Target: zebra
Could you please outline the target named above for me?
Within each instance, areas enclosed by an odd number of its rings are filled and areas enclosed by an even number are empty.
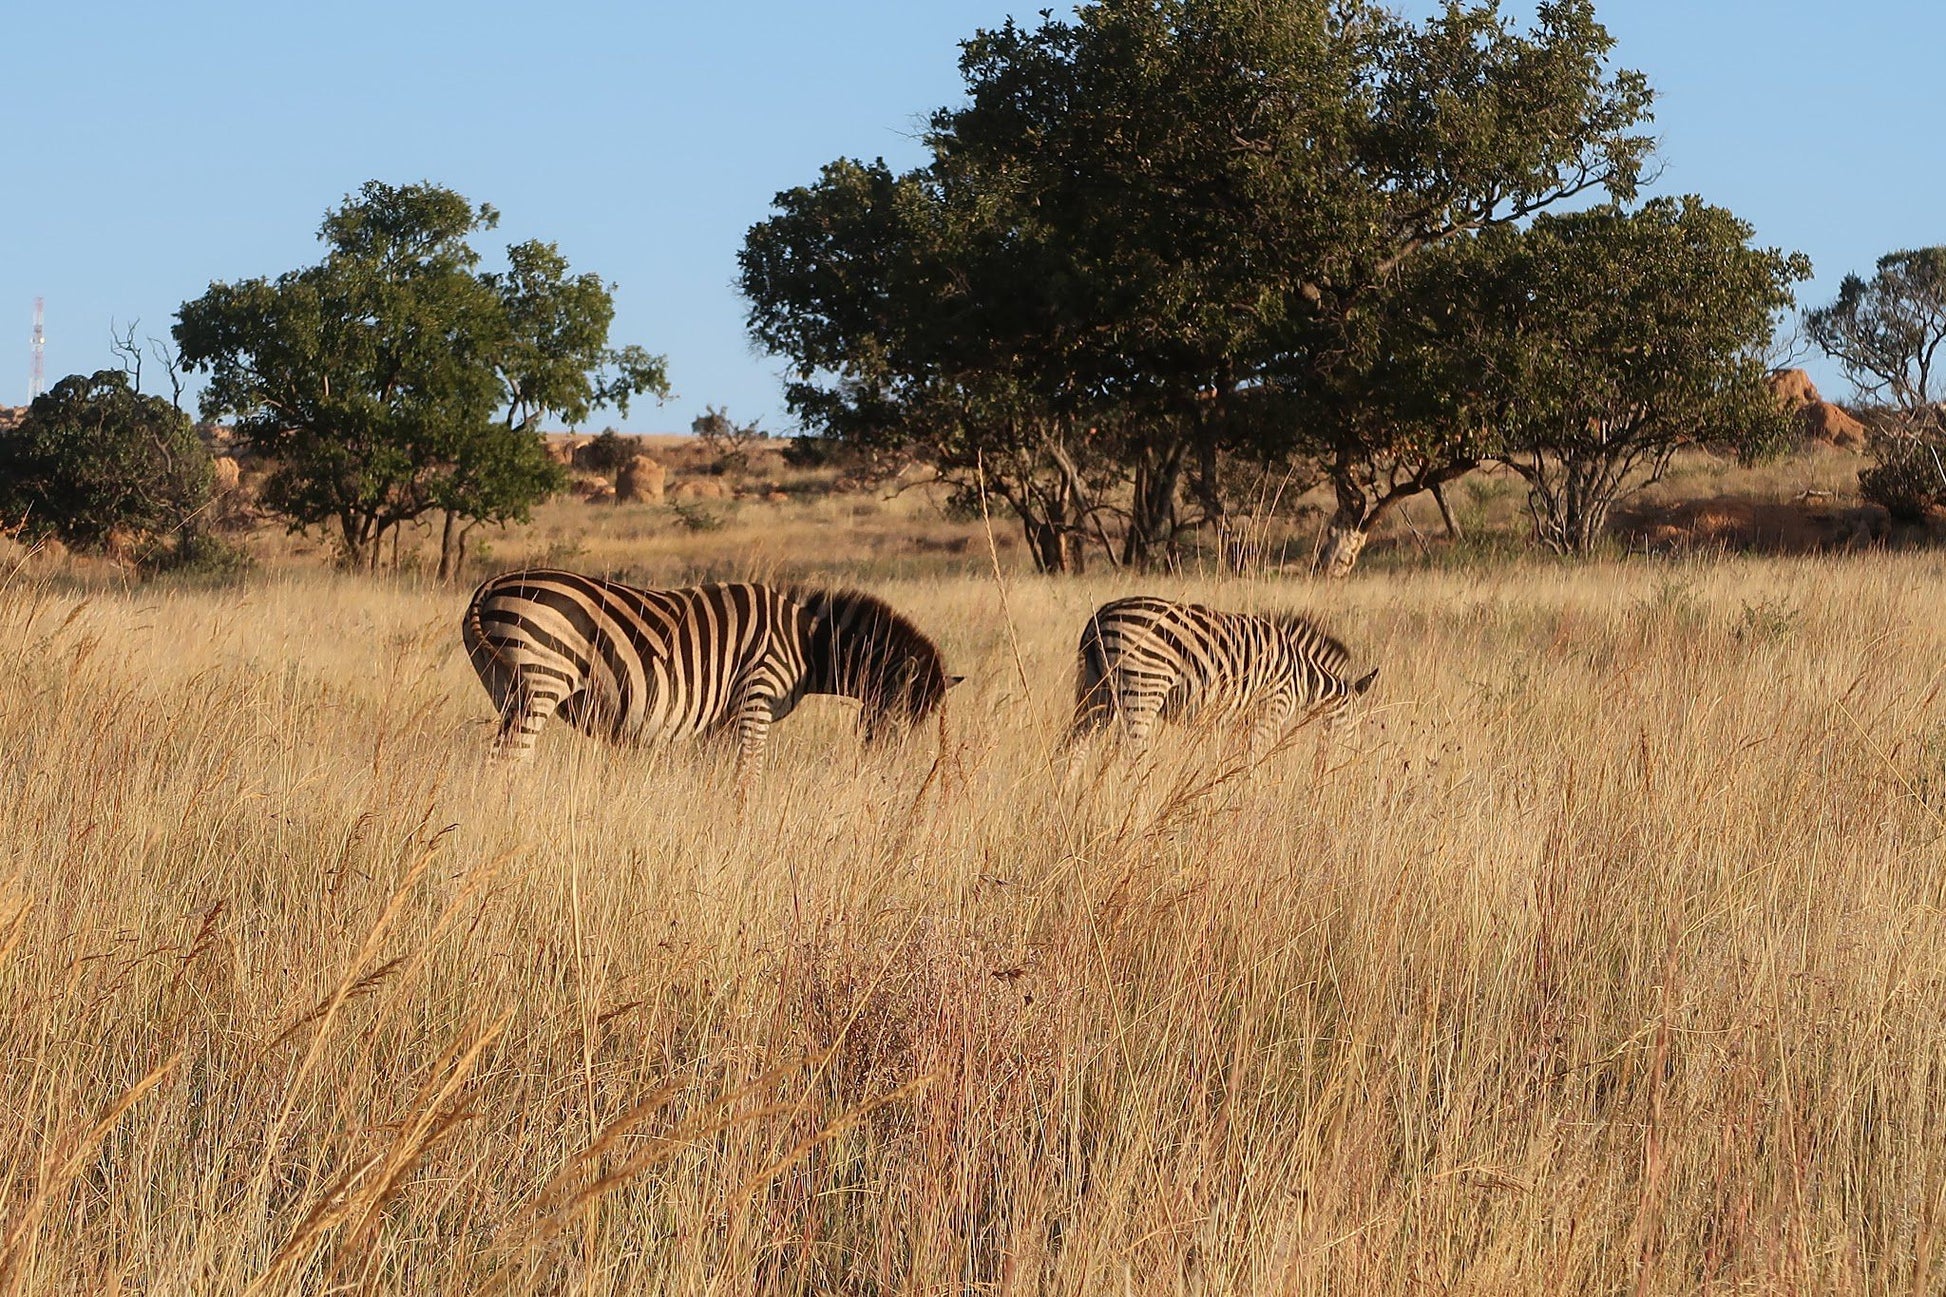
[[[1328,730],[1353,697],[1364,694],[1376,679],[1377,669],[1348,682],[1344,670],[1350,655],[1345,646],[1307,618],[1298,616],[1260,617],[1150,596],[1132,596],[1101,605],[1084,626],[1078,648],[1075,715],[1069,737],[1071,744],[1119,719],[1129,741],[1145,743],[1156,721],[1197,713],[1223,720],[1251,716],[1250,752],[1263,756],[1295,719],[1325,718]]]
[[[857,590],[805,590],[741,583],[649,590],[570,571],[533,569],[491,577],[476,590],[462,620],[462,637],[468,656],[500,714],[495,756],[530,760],[540,728],[555,714],[586,734],[616,742],[643,744],[734,729],[738,742],[737,785],[746,790],[760,768],[770,724],[787,716],[806,694],[837,694],[861,700],[860,730],[869,743],[894,724],[919,722],[940,709],[946,690],[964,678],[945,676],[940,653],[930,639],[883,601]]]

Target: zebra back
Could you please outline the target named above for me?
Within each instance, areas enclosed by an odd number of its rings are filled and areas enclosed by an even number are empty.
[[[1347,647],[1310,618],[1299,614],[1280,614],[1269,619],[1286,632],[1294,649],[1306,655],[1328,674],[1334,677],[1342,677],[1351,655]]]
[[[1189,708],[1213,706],[1232,715],[1268,705],[1272,715],[1289,719],[1321,708],[1333,711],[1369,687],[1376,671],[1354,682],[1344,677],[1351,656],[1345,645],[1309,618],[1296,615],[1269,617],[1225,611],[1153,596],[1138,595],[1115,600],[1098,608],[1084,627],[1077,653],[1076,710],[1071,735],[1080,736],[1120,715],[1138,741],[1155,721]]]
[[[808,615],[798,605],[768,587],[746,584],[712,585],[665,590],[643,589],[570,571],[534,569],[492,577],[476,591],[461,626],[468,656],[505,718],[520,713],[528,733],[555,710],[577,727],[615,737],[699,732],[728,720],[732,709],[754,689],[788,708],[803,691]]]

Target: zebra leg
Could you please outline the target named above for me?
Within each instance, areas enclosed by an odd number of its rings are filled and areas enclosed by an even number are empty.
[[[1116,693],[1111,671],[1098,640],[1084,635],[1077,668],[1075,709],[1064,741],[1070,748],[1111,724],[1114,718]]]
[[[1247,749],[1249,762],[1253,767],[1268,757],[1285,735],[1293,715],[1292,707],[1281,701],[1273,701],[1261,709],[1251,729]]]
[[[735,725],[738,747],[736,785],[739,795],[747,795],[761,770],[769,731],[774,717],[773,702],[768,696],[754,692],[744,695],[735,712]]]
[[[531,762],[539,731],[560,705],[564,696],[559,687],[551,684],[533,687],[522,681],[517,681],[502,706],[500,727],[493,746],[492,759],[498,761]]]
[[[1132,749],[1139,751],[1145,747],[1163,708],[1164,697],[1159,694],[1133,694],[1125,690],[1120,694],[1118,710],[1125,740]]]
[[[1077,701],[1075,710],[1063,740],[1064,746],[1075,747],[1091,738],[1112,723],[1114,716],[1114,704],[1106,689],[1097,689]]]
[[[1077,701],[1075,712],[1062,739],[1060,749],[1064,788],[1072,789],[1079,781],[1094,745],[1092,741],[1113,721],[1113,704],[1100,691]]]

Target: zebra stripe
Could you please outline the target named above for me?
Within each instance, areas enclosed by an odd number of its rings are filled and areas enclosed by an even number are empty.
[[[1377,669],[1349,683],[1343,674],[1350,656],[1343,644],[1303,617],[1268,618],[1136,595],[1100,606],[1084,627],[1078,648],[1076,707],[1071,739],[1097,731],[1119,718],[1127,736],[1138,744],[1147,740],[1157,720],[1174,720],[1193,713],[1222,723],[1251,718],[1251,751],[1265,752],[1295,719],[1322,716],[1329,722],[1372,685]]]
[[[653,591],[564,570],[527,570],[491,578],[476,590],[462,621],[462,637],[469,657],[501,717],[495,753],[525,760],[549,718],[556,715],[590,736],[631,744],[659,743],[734,727],[738,738],[738,781],[746,785],[760,765],[770,724],[787,716],[807,693],[847,695],[862,701],[861,726],[869,740],[889,721],[916,722],[936,711],[949,684],[933,643],[881,600],[858,591],[786,590],[742,582]]]

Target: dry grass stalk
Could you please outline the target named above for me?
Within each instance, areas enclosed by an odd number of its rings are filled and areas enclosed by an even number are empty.
[[[776,758],[739,816],[725,763],[705,751],[622,752],[551,733],[529,771],[488,770],[482,695],[453,644],[450,592],[283,571],[239,591],[84,589],[23,577],[0,600],[0,643],[20,682],[0,697],[0,878],[0,1051],[0,1234],[6,1291],[376,1291],[1205,1293],[1924,1292],[1936,1285],[1946,1152],[1945,724],[1937,716],[1946,576],[1927,555],[1429,570],[1339,586],[1216,578],[1007,579],[1006,614],[973,529],[968,572],[941,578],[930,565],[872,582],[938,636],[968,683],[955,692],[950,754],[929,731],[864,752],[844,705],[815,700],[778,730]],[[1137,585],[1230,607],[1322,612],[1385,673],[1353,736],[1305,730],[1252,767],[1237,736],[1169,730],[1134,758],[1108,750],[1060,777],[1075,632],[1090,608]]]

